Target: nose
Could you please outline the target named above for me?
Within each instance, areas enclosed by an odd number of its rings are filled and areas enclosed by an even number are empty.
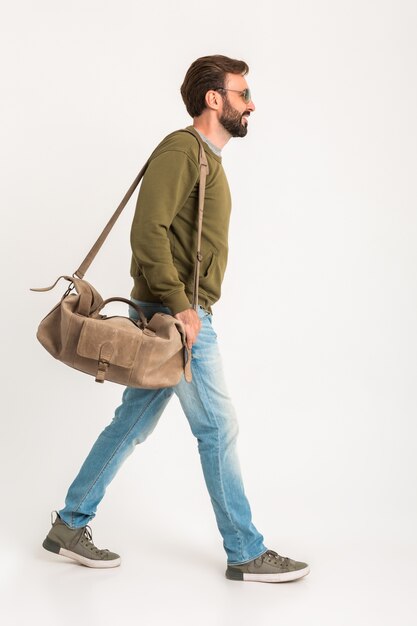
[[[251,99],[247,105],[247,109],[251,111],[255,111],[255,105],[252,99]]]

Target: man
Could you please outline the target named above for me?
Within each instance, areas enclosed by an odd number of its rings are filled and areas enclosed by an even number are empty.
[[[226,388],[216,334],[212,325],[212,306],[219,298],[228,254],[228,231],[231,206],[230,192],[222,163],[221,151],[231,137],[244,137],[248,132],[249,115],[256,110],[244,75],[250,70],[245,62],[220,55],[198,58],[188,69],[180,92],[194,124],[188,128],[199,134],[195,138],[189,132],[175,131],[164,138],[153,152],[141,185],[131,232],[132,257],[131,272],[134,284],[131,296],[149,319],[157,310],[172,314],[184,324],[188,346],[192,351],[192,383],[183,379],[174,387],[155,389],[126,388],[113,420],[101,433],[68,491],[64,508],[59,511],[43,546],[48,550],[74,559],[90,567],[114,567],[120,564],[119,555],[95,547],[88,522],[92,519],[108,485],[125,459],[154,429],[171,396],[176,393],[197,441],[204,476],[227,557],[226,577],[233,580],[279,582],[301,578],[309,572],[308,564],[292,560],[266,548],[262,536],[252,522],[250,507],[244,491],[236,449],[238,426],[235,412]],[[201,247],[202,258],[199,276],[198,310],[192,308],[193,276],[197,242],[197,218],[199,171],[199,136],[203,140],[209,168],[206,187]],[[130,317],[138,316],[131,307]]]

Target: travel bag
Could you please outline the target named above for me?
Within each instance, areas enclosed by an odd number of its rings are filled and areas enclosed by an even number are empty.
[[[149,164],[149,158],[128,190],[120,204],[80,266],[71,276],[65,275],[59,277],[52,286],[44,288],[34,288],[30,290],[42,292],[53,289],[61,278],[68,281],[68,287],[58,303],[39,324],[36,336],[40,343],[53,357],[67,365],[95,377],[96,382],[102,383],[106,380],[127,386],[152,389],[177,385],[184,373],[185,380],[191,383],[191,350],[187,347],[184,325],[172,315],[158,311],[148,320],[140,306],[128,299],[121,297],[111,297],[104,300],[95,288],[85,280],[84,276],[146,171]],[[200,248],[206,179],[208,172],[208,164],[202,140],[196,131],[189,129],[179,129],[195,136],[199,142],[199,167],[200,171],[198,205],[197,250],[194,268],[193,298],[192,307],[197,311],[198,301],[199,269],[202,257]],[[122,316],[109,316],[102,314],[103,308],[112,301],[121,301],[134,308],[138,314],[138,320]]]

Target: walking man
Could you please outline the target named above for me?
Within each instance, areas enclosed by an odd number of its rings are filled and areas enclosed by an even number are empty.
[[[184,324],[188,346],[192,349],[192,383],[183,379],[174,387],[155,389],[126,388],[112,421],[100,434],[68,491],[64,508],[58,511],[43,545],[48,550],[71,558],[89,567],[114,567],[120,564],[120,555],[94,546],[89,522],[93,519],[107,487],[128,455],[150,435],[173,394],[177,395],[193,434],[197,439],[202,469],[227,557],[226,577],[233,580],[280,582],[301,578],[309,572],[308,564],[284,557],[264,545],[264,538],[253,524],[250,506],[244,490],[236,448],[238,425],[234,409],[226,387],[213,319],[212,305],[219,300],[228,256],[228,231],[231,206],[230,192],[222,163],[222,149],[232,137],[245,137],[248,131],[249,116],[256,110],[245,77],[249,70],[245,62],[218,55],[201,57],[192,63],[181,86],[181,94],[187,110],[193,119],[192,132],[175,131],[166,136],[155,148],[141,184],[131,231],[133,289],[130,298],[142,307],[148,320],[156,311],[172,314]],[[199,166],[199,136],[203,140],[209,168],[205,196],[197,310],[191,306],[197,238]],[[136,312],[131,306],[130,315],[135,318]]]

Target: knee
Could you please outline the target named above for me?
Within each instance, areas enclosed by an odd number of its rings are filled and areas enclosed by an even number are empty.
[[[115,439],[127,438],[132,446],[139,443],[143,443],[153,431],[163,411],[173,392],[171,388],[162,388],[155,390],[127,387],[124,392],[121,404],[116,408],[113,419],[103,431],[103,435]]]
[[[227,448],[234,445],[239,433],[239,425],[235,416],[231,416],[226,419],[218,419],[209,424],[193,430],[201,448],[205,447],[212,448],[213,446],[222,449]]]
[[[234,417],[228,421],[226,431],[226,438],[229,444],[234,443],[236,440],[238,436],[239,432],[239,425],[237,420],[236,417]]]

